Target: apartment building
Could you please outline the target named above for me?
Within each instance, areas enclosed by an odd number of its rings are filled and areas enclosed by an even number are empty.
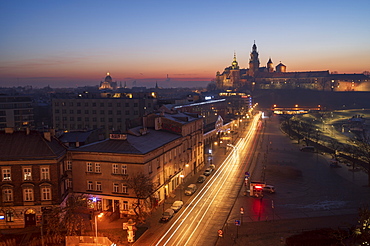
[[[60,182],[61,178],[60,171],[63,164],[66,153],[66,148],[54,137],[52,132],[41,133],[29,130],[23,131],[15,131],[11,128],[6,128],[6,130],[0,132],[0,165],[1,179],[0,186],[2,195],[0,201],[0,229],[19,228],[37,225],[41,223],[42,210],[52,206],[59,205],[64,194],[64,190],[60,188]]]
[[[90,130],[95,129],[102,128],[106,137],[108,137],[110,133],[117,131],[124,132],[129,128],[131,128],[130,122],[143,116],[148,113],[153,112],[156,106],[156,94],[150,92],[146,93],[102,93],[94,95],[87,93],[75,95],[71,98],[66,98],[66,95],[61,98],[54,98],[52,101],[53,123],[54,129],[62,131]]]
[[[151,199],[146,199],[149,210],[165,200],[168,195],[182,183],[184,178],[194,175],[204,165],[203,150],[203,125],[202,118],[195,114],[181,113],[163,109],[160,113],[154,113],[144,117],[142,126],[132,128],[125,134],[111,134],[109,139],[70,150],[67,159],[71,164],[71,174],[73,193],[88,194],[90,207],[99,210],[117,212],[118,209],[121,216],[128,216],[134,214],[132,205],[138,201],[132,190],[128,189],[126,181],[130,176],[140,173],[147,175],[155,185],[155,191]]]

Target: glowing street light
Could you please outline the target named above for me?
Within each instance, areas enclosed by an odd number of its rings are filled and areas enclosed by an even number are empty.
[[[100,214],[95,215],[95,240],[97,246],[98,244],[98,229],[97,222],[98,220],[97,221],[98,216],[100,218],[105,214],[101,213],[98,213]]]

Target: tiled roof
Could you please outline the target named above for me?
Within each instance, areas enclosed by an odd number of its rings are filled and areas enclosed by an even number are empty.
[[[52,137],[50,142],[43,138],[43,134],[35,131],[32,131],[27,135],[25,131],[18,131],[11,133],[5,133],[3,130],[0,134],[0,161],[13,160],[19,160],[42,159],[54,159],[59,157],[65,153],[66,149],[59,141]]]

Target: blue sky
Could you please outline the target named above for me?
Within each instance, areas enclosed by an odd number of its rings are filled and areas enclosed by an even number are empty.
[[[55,87],[97,85],[109,71],[114,81],[126,81],[129,86],[135,79],[138,86],[151,86],[155,80],[162,83],[168,73],[171,83],[164,87],[187,85],[182,81],[202,81],[206,84],[215,77],[216,72],[230,65],[235,50],[240,67],[247,68],[249,56],[254,39],[258,47],[261,65],[265,65],[270,57],[276,66],[280,61],[287,66],[287,71],[305,71],[324,70],[337,71],[341,73],[359,73],[370,70],[370,12],[370,0],[350,1],[246,1],[192,1],[88,1],[0,1],[0,31],[3,35],[0,42],[0,86],[31,85],[41,87],[48,85]]]

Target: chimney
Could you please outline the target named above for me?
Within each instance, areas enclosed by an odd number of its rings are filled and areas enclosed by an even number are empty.
[[[47,141],[51,142],[51,133],[49,132],[44,132],[44,137]]]
[[[5,128],[5,133],[8,134],[13,134],[14,133],[14,129],[12,128]]]

